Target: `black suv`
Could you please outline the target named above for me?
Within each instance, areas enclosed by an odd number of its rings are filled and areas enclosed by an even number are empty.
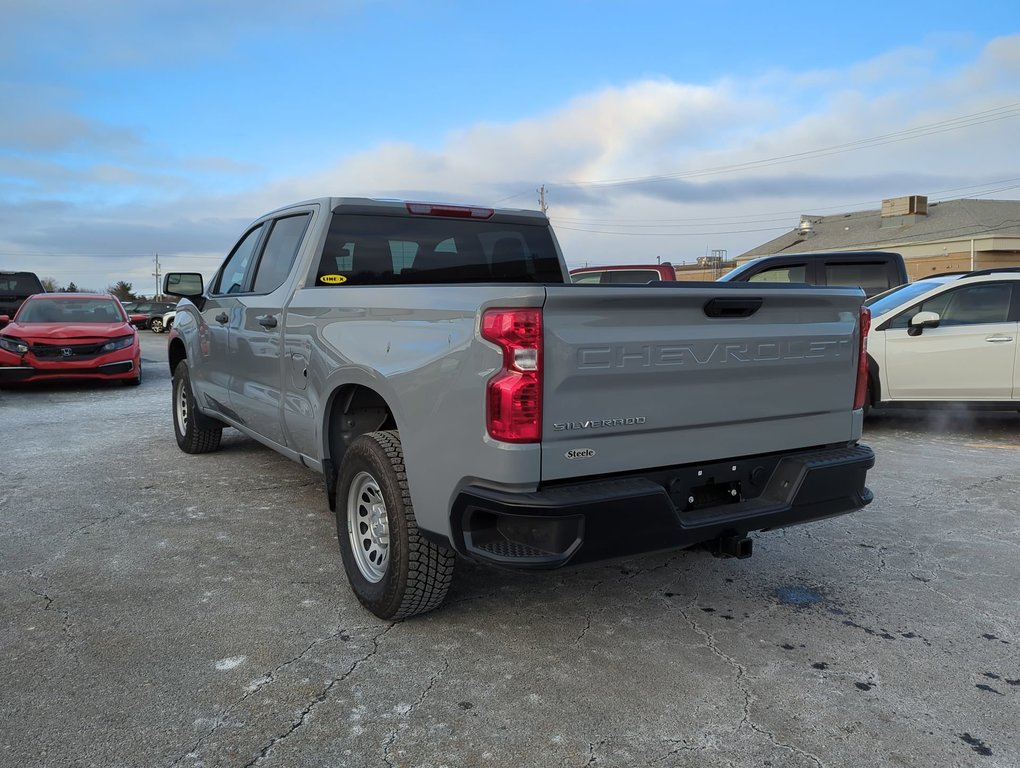
[[[0,315],[5,315],[12,319],[26,298],[32,295],[45,292],[44,288],[36,274],[30,272],[12,271],[0,271]]]

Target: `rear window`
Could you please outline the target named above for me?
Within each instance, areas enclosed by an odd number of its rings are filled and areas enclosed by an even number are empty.
[[[25,296],[43,292],[43,288],[40,282],[36,276],[29,273],[20,274],[16,273],[0,273],[0,292],[20,295]]]
[[[572,276],[572,282],[580,284],[600,283],[604,284],[643,284],[662,279],[660,273],[654,270],[646,270],[634,269],[632,270],[604,270],[579,273]]]
[[[547,226],[487,221],[474,221],[437,217],[376,216],[334,213],[316,274],[315,286],[496,282],[563,283],[563,276],[553,240]]]

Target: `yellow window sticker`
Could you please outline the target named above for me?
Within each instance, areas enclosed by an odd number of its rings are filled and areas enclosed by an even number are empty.
[[[320,276],[319,281],[325,284],[336,285],[345,283],[347,280],[346,276],[338,274],[328,274]]]

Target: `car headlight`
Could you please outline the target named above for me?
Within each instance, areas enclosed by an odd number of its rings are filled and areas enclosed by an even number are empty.
[[[132,345],[135,337],[132,335],[115,338],[102,346],[100,352],[108,352],[127,348]]]
[[[27,343],[15,338],[0,336],[0,347],[15,354],[22,355],[28,352],[29,348]]]

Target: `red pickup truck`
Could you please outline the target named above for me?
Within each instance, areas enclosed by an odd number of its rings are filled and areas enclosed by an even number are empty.
[[[653,265],[615,265],[577,268],[570,270],[570,278],[573,283],[586,284],[625,284],[646,283],[654,281],[676,281],[675,269],[669,261]]]

